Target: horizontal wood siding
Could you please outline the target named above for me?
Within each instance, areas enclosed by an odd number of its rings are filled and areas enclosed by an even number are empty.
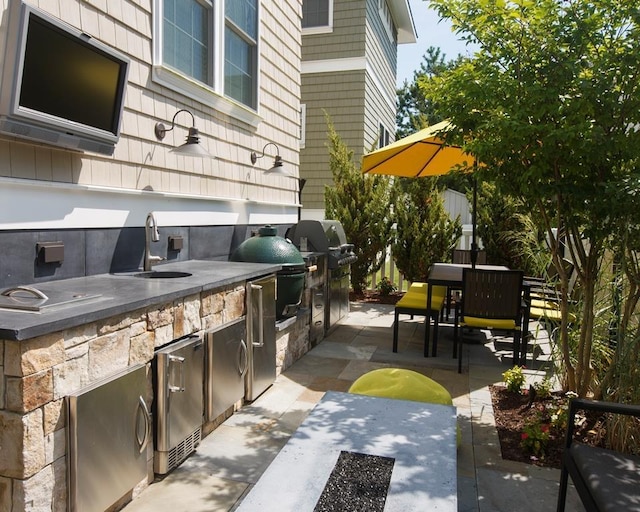
[[[268,176],[259,171],[270,167],[270,159],[260,160],[253,168],[249,157],[252,150],[260,151],[267,142],[275,142],[289,170],[296,176],[298,171],[301,36],[300,32],[301,4],[300,0],[284,0],[280,2],[260,2],[259,50],[260,54],[259,113],[262,119],[256,127],[214,110],[208,106],[158,84],[152,81],[152,0],[146,0],[58,0],[40,0],[37,4],[43,9],[126,54],[131,61],[120,140],[112,157],[68,151],[0,136],[0,176],[105,187],[175,193],[190,196],[211,196],[229,198],[230,202],[252,200],[295,205],[297,182],[288,178]],[[204,159],[177,156],[168,150],[183,142],[190,120],[178,117],[176,130],[159,143],[154,137],[154,125],[159,121],[169,122],[176,111],[185,108],[192,110],[204,147],[216,158]],[[9,0],[1,0],[3,25]],[[0,52],[4,55],[4,32]]]
[[[304,208],[324,209],[324,186],[334,183],[329,166],[329,154],[326,121],[324,111],[330,116],[336,130],[346,145],[355,151],[354,160],[359,167],[363,152],[362,148],[364,117],[364,71],[304,75],[302,79],[303,98],[306,98],[307,126],[305,148],[301,150],[300,157],[301,175],[307,179],[302,198]]]
[[[304,61],[359,57],[365,54],[365,26],[366,0],[334,0],[333,32],[325,34],[303,35],[302,57]]]
[[[367,87],[365,125],[365,144],[367,151],[371,149],[371,143],[375,144],[379,135],[379,124],[382,123],[389,132],[393,141],[395,136],[396,90],[395,86],[396,78],[397,48],[395,41],[390,41],[379,13],[377,0],[368,0],[367,7],[367,42],[368,72],[366,86]]]
[[[334,28],[333,33],[303,37],[303,62],[354,57],[364,57],[362,69],[346,72],[304,73],[302,81],[302,102],[306,104],[306,132],[305,147],[301,150],[300,163],[301,176],[307,180],[302,197],[304,209],[324,210],[324,185],[331,185],[333,180],[328,161],[326,122],[322,110],[327,110],[331,116],[337,131],[348,148],[354,152],[354,162],[359,169],[362,155],[370,150],[377,141],[379,124],[382,122],[393,138],[395,133],[395,94],[396,48],[395,41],[390,41],[379,14],[377,0],[349,1],[342,0],[334,2]]]

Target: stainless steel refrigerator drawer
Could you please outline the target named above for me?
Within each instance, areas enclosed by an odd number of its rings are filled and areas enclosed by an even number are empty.
[[[206,368],[205,385],[206,421],[214,420],[244,397],[244,381],[248,366],[248,356],[246,340],[246,318],[243,316],[237,320],[223,325],[206,333]]]
[[[68,468],[69,488],[69,510],[81,512],[102,512],[122,498],[147,476],[147,448],[151,434],[151,418],[147,407],[148,377],[146,365],[136,365],[97,382],[67,397],[69,463]]]
[[[190,335],[176,341],[157,351],[154,362],[156,383],[155,412],[156,431],[154,461],[154,471],[159,474],[167,473],[181,463],[195,448],[200,443],[203,414],[204,343],[200,336]]]

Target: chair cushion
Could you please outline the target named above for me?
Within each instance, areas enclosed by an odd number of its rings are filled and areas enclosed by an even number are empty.
[[[410,286],[407,293],[421,293],[426,295],[428,291],[428,284],[421,282],[413,282]],[[432,290],[432,296],[445,296],[447,292],[447,288],[444,286],[433,285]]]
[[[618,511],[640,511],[640,457],[638,456],[624,454],[606,449],[593,447],[575,442],[569,448],[570,454],[573,458],[584,480],[600,510],[609,512]]]
[[[413,293],[408,292],[396,303],[396,307],[400,308],[419,309],[424,310],[426,307],[426,302],[427,298],[425,294]],[[432,296],[431,307],[431,311],[439,311],[442,307],[444,300],[444,296]]]
[[[411,284],[409,289],[396,304],[396,308],[412,309],[421,310],[425,310],[426,306],[428,287],[427,283],[415,282]],[[440,311],[443,306],[446,293],[446,287],[440,286],[434,286],[432,290],[431,311]]]
[[[560,322],[561,318],[561,314],[560,310],[556,309],[550,309],[535,307],[531,307],[529,311],[530,317],[535,319],[537,318],[541,319],[545,318],[556,322]]]
[[[502,330],[514,330],[519,327],[513,319],[506,319],[502,320],[498,319],[489,319],[476,317],[464,316],[460,325],[463,327],[469,327]]]

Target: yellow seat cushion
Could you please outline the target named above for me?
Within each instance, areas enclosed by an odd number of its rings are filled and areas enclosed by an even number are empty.
[[[469,327],[504,330],[513,330],[519,327],[513,319],[506,319],[502,320],[498,319],[490,319],[466,316],[462,318],[461,326]]]
[[[420,294],[407,292],[396,304],[396,307],[415,309],[425,309],[427,298],[425,294]],[[441,309],[445,298],[441,296],[432,296],[431,307],[430,309],[433,311]]]
[[[453,405],[450,393],[441,385],[435,381],[421,374],[411,370],[394,368],[383,368],[368,372],[357,379],[349,389],[350,393],[387,398],[399,399],[446,405]]]
[[[411,284],[409,289],[400,300],[396,303],[396,307],[414,309],[425,309],[426,305],[428,290],[428,285],[425,283],[415,282]],[[446,287],[440,286],[433,286],[431,306],[430,309],[433,311],[438,311],[442,308],[446,291]]]
[[[529,313],[531,318],[545,318],[552,321],[561,322],[561,314],[559,309],[550,309],[539,307],[530,307]]]
[[[421,282],[413,282],[410,286],[407,293],[421,293],[426,296],[428,289],[428,284]],[[440,296],[444,297],[447,292],[447,288],[444,286],[440,286],[436,285],[432,287],[432,296]]]
[[[561,313],[560,309],[558,305],[552,308],[538,307],[531,307],[529,311],[530,318],[537,319],[545,319],[559,323],[561,320]],[[568,320],[571,324],[576,321],[576,315],[570,312],[568,314]]]
[[[555,309],[559,309],[559,302],[547,300],[537,299],[533,299],[530,304],[532,309],[533,308]]]

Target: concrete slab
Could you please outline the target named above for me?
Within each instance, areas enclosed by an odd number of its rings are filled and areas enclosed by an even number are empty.
[[[332,392],[327,393],[292,437],[237,509],[242,512],[310,511],[314,509],[341,451],[388,457],[395,460],[385,504],[385,512],[403,512],[415,510],[457,511],[457,484],[455,462],[455,409],[449,406]]]
[[[132,502],[126,508],[126,512],[174,511],[205,512],[230,510],[243,495],[248,488],[248,484],[213,476],[206,471],[198,472],[185,471],[178,468],[171,473],[171,477],[156,483],[146,489]]]

